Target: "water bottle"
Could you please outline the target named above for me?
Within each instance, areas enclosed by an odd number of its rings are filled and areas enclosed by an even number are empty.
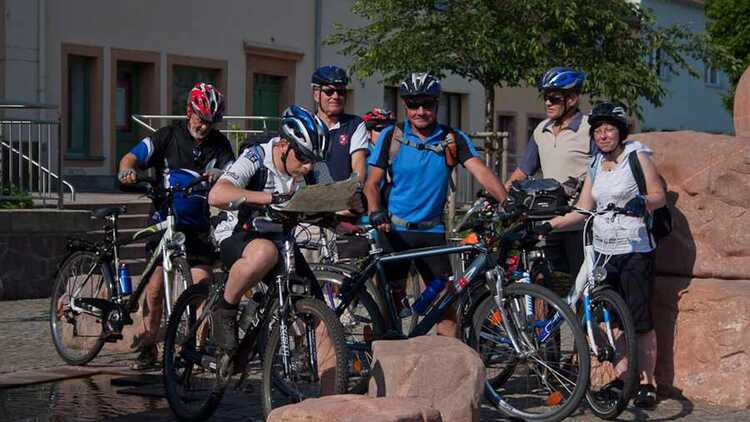
[[[447,281],[444,277],[435,277],[429,284],[420,297],[416,300],[412,306],[412,310],[418,314],[423,315],[428,307],[436,296],[443,290]]]
[[[121,294],[124,295],[128,295],[132,293],[132,285],[127,265],[125,264],[121,264],[118,271],[118,276]]]
[[[529,295],[525,296],[526,309],[526,313],[527,319],[531,320],[534,315],[533,302],[533,298]],[[519,282],[529,284],[531,283],[530,273],[527,271],[523,271],[520,275]]]

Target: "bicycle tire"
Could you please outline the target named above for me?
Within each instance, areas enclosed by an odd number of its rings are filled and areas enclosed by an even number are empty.
[[[70,281],[91,273],[91,277],[81,280],[92,287],[91,291],[81,291],[79,297],[110,300],[112,296],[111,285],[104,280],[99,267],[100,263],[99,258],[96,253],[89,251],[77,251],[70,255],[60,267],[51,296],[50,307],[50,330],[53,343],[59,356],[67,363],[71,365],[85,365],[95,358],[104,346],[105,340],[106,321],[93,316],[71,310],[65,311],[65,305],[70,302],[70,295],[74,289],[70,287]],[[77,337],[91,339],[81,348],[79,353],[75,352],[68,341]],[[86,328],[85,335],[77,334],[81,328]],[[93,277],[101,278],[94,282]],[[98,288],[93,285],[98,283]]]
[[[217,408],[224,394],[224,387],[220,386],[216,374],[212,371],[200,371],[194,375],[195,365],[183,358],[178,350],[178,344],[186,334],[192,337],[186,344],[192,352],[201,347],[203,352],[211,349],[210,334],[212,326],[210,317],[204,320],[208,325],[208,330],[203,329],[204,324],[194,329],[209,334],[204,337],[205,342],[196,341],[200,334],[194,332],[181,334],[180,329],[186,321],[190,327],[196,322],[197,309],[209,299],[209,287],[205,282],[190,287],[180,296],[176,303],[168,324],[165,339],[163,361],[163,379],[167,400],[172,411],[180,420],[193,421],[200,421],[209,418]],[[201,398],[195,399],[190,397],[191,393],[187,393],[183,387],[187,384],[189,389],[198,383],[194,382],[196,376],[205,381],[204,385],[209,387]],[[182,318],[186,314],[186,320]]]
[[[312,317],[316,321],[322,322],[331,338],[335,373],[329,377],[332,381],[331,394],[341,394],[346,392],[348,381],[348,351],[345,344],[343,327],[332,311],[323,302],[309,298],[304,298],[294,302],[294,310],[290,312],[288,321],[290,354],[291,366],[308,366],[308,370],[312,369],[305,360],[304,351],[301,357],[297,355],[299,342],[305,343],[306,335],[293,336],[292,332],[297,323]],[[294,379],[285,378],[283,368],[277,368],[281,362],[277,362],[281,340],[279,324],[276,324],[267,342],[263,357],[262,398],[264,414],[266,418],[273,408],[321,395],[319,381],[317,385],[313,384],[307,392],[300,391],[299,384],[302,375],[310,375],[314,383],[319,374],[298,372],[296,368],[291,368]],[[291,396],[296,393],[296,397]]]
[[[339,318],[344,330],[347,347],[350,351],[349,361],[350,369],[349,392],[356,394],[364,394],[367,390],[369,383],[369,370],[372,360],[372,342],[381,338],[385,332],[385,323],[376,302],[366,290],[362,289],[355,296],[346,310]],[[325,294],[327,284],[339,286],[344,283],[341,275],[323,271],[314,271],[316,278],[323,288],[326,304],[333,309],[340,303],[334,296],[334,304]]]
[[[172,260],[173,272],[175,276],[180,275],[185,281],[185,285],[184,289],[182,284],[177,277],[173,277],[173,282],[170,299],[166,297],[166,289],[164,289],[164,301],[170,301],[172,309],[183,292],[193,285],[193,282],[191,269],[185,257],[173,257]],[[170,315],[167,315],[167,307],[163,305],[163,313],[164,313],[162,321],[168,322]],[[165,279],[163,283],[167,283]]]
[[[573,412],[579,405],[587,391],[590,373],[590,357],[586,338],[575,315],[565,302],[549,290],[539,285],[516,283],[507,286],[504,291],[506,309],[513,320],[513,327],[521,332],[525,332],[538,341],[536,334],[540,323],[548,322],[534,319],[534,324],[522,323],[518,316],[520,308],[516,311],[511,310],[514,303],[517,307],[528,296],[534,297],[535,309],[542,309],[547,317],[557,311],[563,320],[557,328],[561,335],[550,334],[544,343],[535,345],[529,340],[518,340],[524,348],[541,346],[542,350],[519,357],[512,346],[506,347],[506,354],[510,359],[512,368],[492,385],[491,365],[493,361],[490,354],[495,346],[503,343],[501,333],[496,327],[502,327],[501,317],[493,296],[488,297],[478,306],[474,318],[474,347],[479,353],[486,365],[489,379],[485,386],[485,397],[494,405],[509,416],[531,421],[549,422],[562,420]],[[525,394],[518,394],[515,390],[523,381],[523,369],[527,370],[525,385],[531,390]],[[534,412],[520,408],[520,403],[530,403],[542,408],[543,412]],[[531,391],[542,395],[532,402]],[[563,351],[563,341],[573,349]],[[537,363],[541,364],[541,370],[531,367]],[[562,385],[565,381],[571,381],[573,385]],[[539,383],[538,387],[531,388],[533,382]],[[556,388],[555,383],[561,384],[562,388]],[[571,372],[577,364],[576,373]],[[567,398],[563,397],[567,391]]]
[[[622,390],[613,397],[613,392],[605,392],[601,394],[590,385],[586,397],[589,407],[596,416],[603,419],[612,420],[618,417],[625,409],[638,383],[637,340],[634,324],[628,307],[624,299],[612,289],[606,288],[593,291],[591,295],[591,315],[595,318],[601,315],[601,307],[606,305],[609,313],[614,315],[614,320],[619,321],[622,331],[622,336],[627,344],[621,349],[627,359],[627,367],[621,379],[623,383]],[[612,365],[619,360],[618,357],[622,355],[615,350],[605,354],[606,348],[609,344],[607,337],[602,337],[605,333],[598,329],[600,324],[594,323],[594,341],[600,351],[599,356],[592,356],[592,360],[596,359],[601,363],[609,361]],[[601,400],[596,396],[602,396]]]

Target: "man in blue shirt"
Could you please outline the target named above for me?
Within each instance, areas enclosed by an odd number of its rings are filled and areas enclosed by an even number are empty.
[[[385,233],[385,239],[393,251],[398,251],[446,244],[443,215],[451,173],[454,166],[460,163],[500,202],[505,200],[506,192],[500,179],[483,163],[469,138],[461,131],[437,123],[438,100],[441,90],[439,81],[431,75],[424,73],[414,73],[400,85],[400,94],[406,108],[407,121],[402,124],[391,126],[381,132],[369,161],[369,171],[364,190],[367,197],[370,222]],[[425,284],[437,277],[448,277],[453,273],[449,262],[443,255],[414,260]],[[405,295],[405,281],[411,262],[403,262],[385,265],[386,278],[391,282],[397,307]],[[438,324],[438,335],[456,336],[455,312],[449,312],[445,319]],[[387,171],[390,178],[390,190],[387,196],[387,206],[381,203],[380,187]]]

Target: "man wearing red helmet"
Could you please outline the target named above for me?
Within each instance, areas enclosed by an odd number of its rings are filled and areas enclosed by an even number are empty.
[[[224,116],[224,100],[220,91],[210,84],[198,82],[189,93],[187,104],[187,120],[160,129],[144,138],[120,160],[118,179],[123,185],[137,182],[136,169],[146,170],[151,168],[155,169],[155,176],[164,181],[164,186],[185,185],[201,175],[207,175],[212,183],[222,173],[211,169],[227,169],[235,160],[230,141],[214,127]],[[197,191],[191,196],[174,196],[174,207],[179,230],[186,235],[185,245],[194,282],[202,282],[209,279],[215,256],[214,248],[209,239],[210,231],[209,210],[206,198],[208,191]],[[143,310],[144,331],[141,338],[139,356],[131,366],[134,370],[153,368],[157,362],[156,342],[162,314],[163,280],[162,267],[157,267],[146,286],[146,305]],[[154,224],[163,220],[166,214],[166,204],[155,202],[149,223]],[[147,244],[148,256],[158,245],[158,240]]]

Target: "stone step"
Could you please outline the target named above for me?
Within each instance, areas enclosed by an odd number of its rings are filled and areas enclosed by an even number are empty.
[[[108,206],[127,205],[127,215],[148,214],[151,209],[151,204],[150,200],[145,202],[129,202],[121,204],[119,203],[110,203],[106,202],[96,203],[92,203],[88,202],[84,203],[69,203],[65,204],[65,209],[92,210],[101,207]]]
[[[134,243],[121,246],[119,250],[119,257],[122,259],[146,259],[145,243]]]

